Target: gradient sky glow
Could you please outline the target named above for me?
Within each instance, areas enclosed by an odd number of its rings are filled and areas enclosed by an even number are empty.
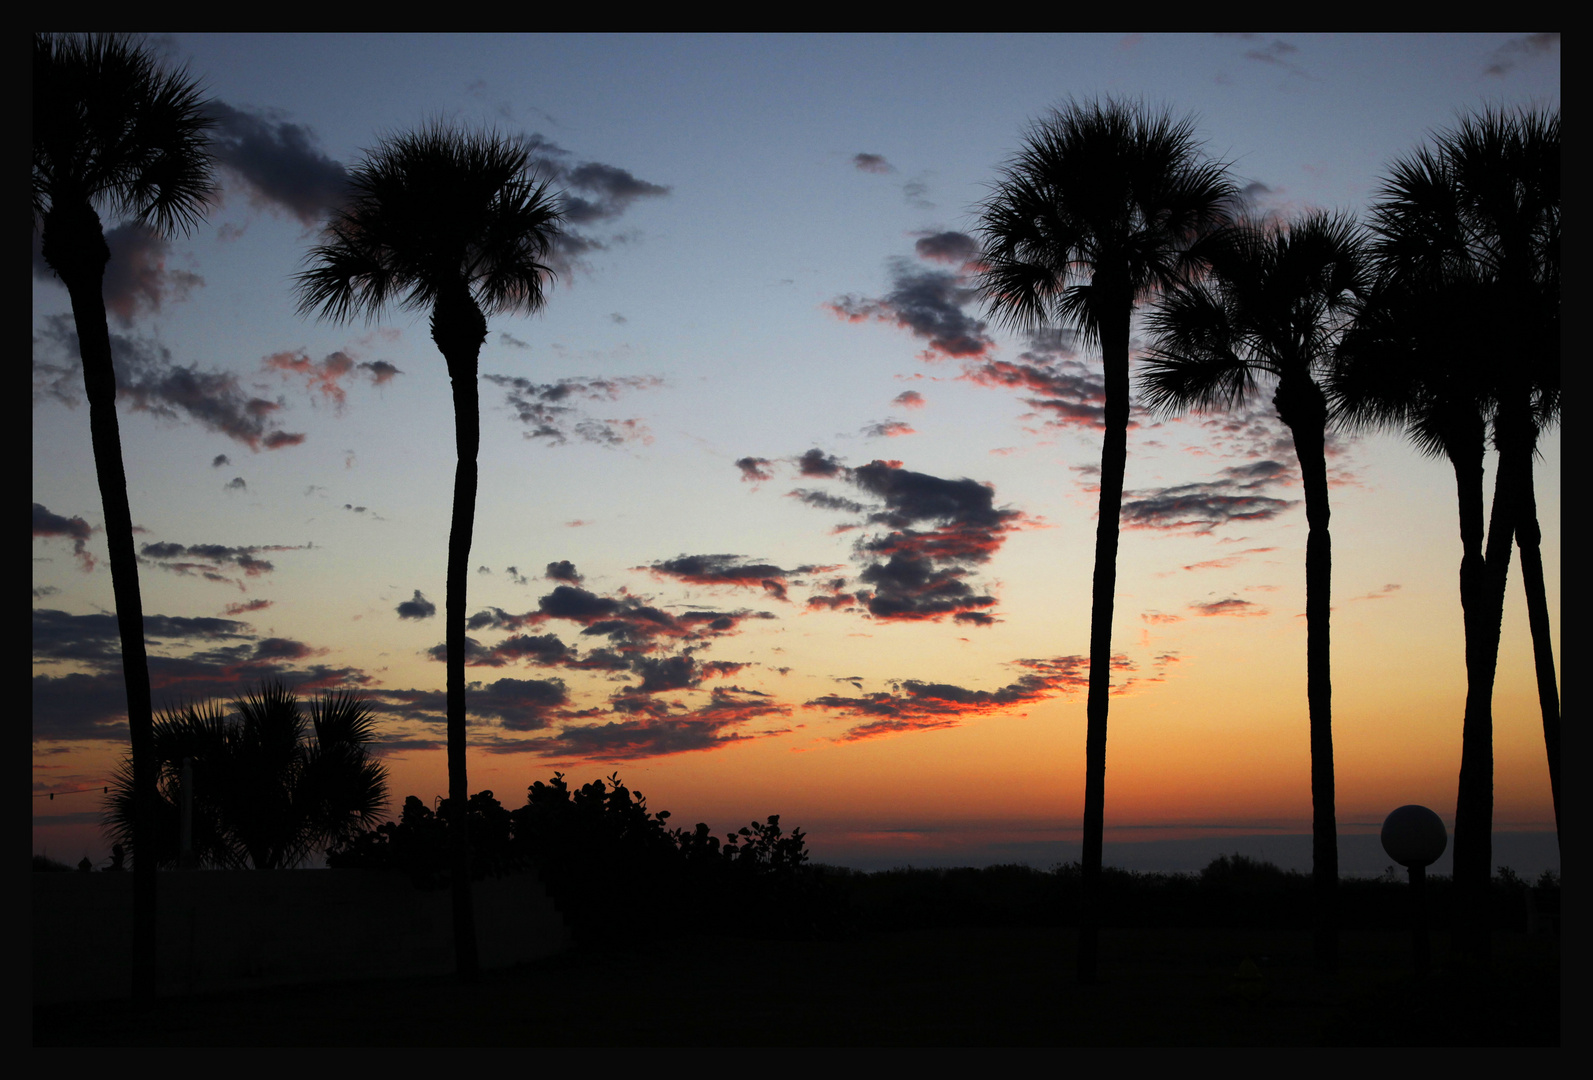
[[[568,195],[571,228],[543,314],[494,318],[481,357],[482,433],[472,578],[470,784],[512,807],[557,768],[579,783],[616,771],[681,826],[705,819],[719,832],[777,812],[824,862],[983,862],[1079,839],[1100,385],[1098,356],[1063,334],[1029,339],[983,321],[968,269],[975,210],[1030,122],[1067,97],[1128,96],[1196,115],[1199,135],[1267,212],[1368,207],[1390,162],[1482,107],[1560,107],[1559,35],[577,37],[181,35],[153,39],[217,100],[220,201],[194,235],[168,244],[114,229],[106,290],[122,395],[119,407],[158,708],[276,675],[306,687],[360,686],[381,711],[394,802],[444,793],[442,615],[453,457],[450,385],[423,316],[337,326],[298,318],[291,284],[344,174],[380,136],[439,118],[534,139],[545,174]],[[1266,396],[1241,415],[1132,416],[1117,596],[1107,789],[1108,861],[1115,842],[1310,829],[1304,606],[1304,512],[1293,449]],[[1335,737],[1340,832],[1372,833],[1393,806],[1424,802],[1452,824],[1464,690],[1454,475],[1392,434],[1332,441]],[[33,281],[34,787],[37,793],[101,785],[127,744],[109,571],[68,298],[37,255]],[[1519,569],[1512,567],[1495,701],[1496,830],[1554,828]],[[104,857],[95,795],[35,799],[34,847],[59,858]],[[1536,482],[1558,663],[1561,437],[1543,439]]]

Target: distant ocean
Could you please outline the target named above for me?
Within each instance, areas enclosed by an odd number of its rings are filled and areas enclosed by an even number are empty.
[[[1267,861],[1284,869],[1309,873],[1312,864],[1310,834],[1264,834],[1205,837],[1194,839],[1104,843],[1104,865],[1140,872],[1197,872],[1219,856],[1237,854]],[[876,850],[853,852],[816,850],[812,860],[867,872],[902,867],[958,867],[1021,863],[1044,869],[1081,859],[1082,849],[1079,843],[1037,841],[923,852],[893,856]],[[1560,871],[1559,850],[1554,832],[1498,832],[1493,835],[1493,867],[1508,866],[1520,877],[1534,879],[1545,870]],[[1376,834],[1342,835],[1338,836],[1341,876],[1380,876],[1391,863]],[[1452,853],[1448,849],[1428,873],[1446,875],[1452,873]]]

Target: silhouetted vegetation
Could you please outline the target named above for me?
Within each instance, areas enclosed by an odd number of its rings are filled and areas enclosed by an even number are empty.
[[[719,838],[700,822],[691,830],[668,827],[669,811],[650,811],[642,793],[628,789],[616,774],[574,789],[556,772],[550,781],[532,784],[525,805],[511,812],[489,790],[473,795],[467,809],[476,878],[535,870],[556,902],[579,944],[691,935],[812,939],[942,927],[1077,927],[1081,911],[1082,867],[1077,861],[1047,870],[1017,864],[972,868],[901,868],[870,873],[810,862],[802,829],[784,832],[776,815]],[[1304,930],[1313,926],[1312,877],[1236,853],[1217,857],[1198,873],[1144,873],[1104,867],[1101,887],[1102,927]],[[411,795],[398,819],[356,836],[328,852],[328,867],[402,871],[420,888],[445,888],[450,881],[444,804],[434,811]],[[1346,930],[1405,930],[1409,920],[1406,875],[1391,870],[1377,878],[1345,878],[1341,883],[1341,921]],[[1529,890],[1537,890],[1539,906],[1558,910],[1558,877],[1546,872],[1533,886],[1503,866],[1493,881],[1491,919],[1497,930],[1526,929]],[[1451,879],[1432,875],[1428,879],[1429,927],[1447,927],[1451,908]]]
[[[823,904],[817,896],[801,829],[785,833],[776,814],[718,839],[703,822],[690,831],[668,828],[669,811],[650,812],[643,794],[627,788],[616,774],[572,790],[560,772],[530,786],[525,806],[507,811],[488,790],[474,794],[466,809],[474,878],[535,870],[559,906],[578,941],[705,931],[727,927],[756,936],[803,936],[819,932]],[[447,840],[448,801],[442,800],[435,812],[413,796],[407,798],[399,819],[363,833],[328,852],[328,867],[390,869],[406,873],[422,888],[443,888],[451,882]]]
[[[204,112],[202,87],[184,70],[167,70],[152,49],[124,35],[34,35],[32,54],[32,218],[43,258],[69,292],[82,365],[97,482],[101,495],[127,703],[132,788],[137,794],[137,832],[154,832],[158,802],[151,693],[133,526],[116,411],[117,388],[103,290],[110,253],[100,212],[111,213],[161,238],[185,234],[203,218],[215,189],[208,133],[216,121]],[[135,870],[133,995],[153,1001],[156,957],[156,891],[153,864],[147,862]]]
[[[386,769],[368,754],[376,719],[358,694],[327,691],[309,702],[307,717],[294,691],[283,683],[269,681],[232,702],[232,715],[218,702],[197,703],[159,714],[154,725],[154,756],[159,770],[155,825],[150,844],[136,828],[132,760],[123,761],[110,788],[105,807],[105,828],[137,861],[148,852],[160,867],[178,866],[181,855],[183,765],[189,762],[192,782],[191,851],[196,865],[217,868],[283,869],[296,866],[316,852],[373,823],[386,805]]]

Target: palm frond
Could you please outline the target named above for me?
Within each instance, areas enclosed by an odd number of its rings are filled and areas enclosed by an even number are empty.
[[[1238,219],[1204,236],[1191,249],[1190,257],[1206,267],[1202,276],[1174,282],[1147,314],[1146,327],[1151,343],[1140,377],[1140,400],[1164,417],[1189,408],[1204,410],[1241,408],[1265,383],[1283,379],[1316,380],[1328,366],[1349,323],[1357,299],[1368,290],[1370,277],[1362,232],[1352,215],[1315,212],[1287,224]]]
[[[430,310],[443,290],[463,281],[485,313],[539,310],[553,273],[546,260],[563,219],[558,197],[531,172],[529,144],[488,131],[467,131],[436,121],[416,131],[386,138],[350,171],[348,200],[327,225],[321,243],[308,253],[305,269],[296,277],[299,313],[342,322],[362,316],[369,321],[390,307]]]
[[[1070,102],[1031,126],[1021,150],[1009,161],[982,207],[978,228],[985,267],[979,283],[991,321],[1025,330],[1052,323],[1076,326],[1088,340],[1095,340],[1103,317],[1118,318],[1142,296],[1165,288],[1189,274],[1188,250],[1195,238],[1224,219],[1237,192],[1224,167],[1201,156],[1192,121],[1137,104],[1109,101]]]
[[[52,207],[65,204],[94,206],[136,220],[164,236],[188,232],[202,219],[216,190],[208,134],[216,121],[206,113],[202,89],[185,69],[165,70],[145,45],[126,35],[36,35],[33,42],[33,205],[36,228]]]

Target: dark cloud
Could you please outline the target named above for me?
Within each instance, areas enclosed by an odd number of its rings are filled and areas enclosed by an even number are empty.
[[[484,646],[474,638],[466,637],[466,664],[470,666],[501,667],[520,662],[543,667],[572,665],[577,656],[576,651],[568,647],[555,634],[529,635],[520,634],[509,637],[490,647]],[[503,629],[502,625],[482,621],[483,612],[469,620],[469,629]],[[428,650],[429,657],[439,662],[446,662],[447,656],[446,643],[440,643]],[[505,614],[494,608],[500,616]]]
[[[220,101],[212,101],[208,109],[218,122],[212,134],[211,148],[218,165],[243,184],[252,204],[293,215],[307,228],[316,226],[345,200],[348,175],[343,165],[320,151],[313,128],[284,120],[280,112],[236,108]]]
[[[414,619],[418,620],[433,617],[436,613],[436,605],[425,598],[417,588],[411,600],[402,602],[395,609],[400,619]]]
[[[305,435],[285,432],[274,426],[273,419],[282,404],[246,394],[235,375],[174,364],[170,351],[149,338],[120,335],[110,334],[119,399],[137,409],[171,421],[186,418],[247,445],[253,450],[278,448],[301,443]],[[34,335],[35,396],[50,396],[74,407],[83,397],[78,342],[70,314],[44,318],[44,329]]]
[[[1198,615],[1206,617],[1219,616],[1263,616],[1269,614],[1267,609],[1251,602],[1237,598],[1230,597],[1221,600],[1202,603],[1198,602],[1189,604],[1189,608]]]
[[[697,709],[658,710],[606,723],[569,725],[549,739],[529,740],[518,747],[548,758],[587,758],[603,760],[631,760],[712,749],[777,733],[773,731],[750,733],[733,730],[760,718],[790,716],[792,707],[769,700],[767,695],[733,686],[714,689],[707,704]]]
[[[565,193],[565,220],[573,226],[618,218],[637,198],[666,196],[672,191],[669,187],[640,180],[627,170],[607,164],[587,162],[566,171],[562,179],[568,187],[588,193],[593,198],[587,199]]]
[[[222,618],[146,615],[144,625],[154,703],[158,710],[209,698],[228,700],[262,679],[276,678],[303,689],[359,687],[370,679],[357,669],[301,663],[326,651],[286,638],[256,639],[245,622]],[[34,741],[109,740],[126,744],[126,693],[121,661],[119,632],[114,614],[73,615],[43,608],[33,614],[33,654],[36,667],[62,663],[90,669],[62,675],[35,674],[32,687],[32,724]]]
[[[81,517],[66,518],[53,513],[41,504],[34,502],[32,506],[32,536],[37,537],[66,537],[72,539],[74,552],[84,572],[91,572],[95,566],[95,559],[87,549],[87,542],[93,528]]]
[[[1128,528],[1167,529],[1186,528],[1207,534],[1217,527],[1235,521],[1267,521],[1276,517],[1297,502],[1258,494],[1272,485],[1292,481],[1295,474],[1290,467],[1276,460],[1266,460],[1220,469],[1218,481],[1186,484],[1147,491],[1126,492],[1121,514],[1123,525]]]
[[[797,462],[801,475],[815,477],[834,477],[842,474],[846,469],[836,457],[824,453],[817,447],[804,453]]]
[[[622,167],[596,162],[576,162],[571,153],[537,132],[524,139],[532,154],[531,164],[536,174],[561,191],[565,226],[557,240],[550,262],[556,272],[567,275],[583,255],[606,247],[604,241],[581,231],[581,227],[610,222],[623,215],[637,199],[667,196],[673,189],[640,179]]]
[[[1014,660],[1013,665],[1027,670],[1013,682],[995,691],[974,690],[952,684],[907,680],[892,682],[893,691],[862,694],[855,696],[829,695],[808,701],[806,705],[864,720],[840,736],[840,741],[852,741],[919,730],[958,726],[967,717],[1016,711],[1017,707],[1088,689],[1088,658],[1074,655],[1043,659]],[[1128,666],[1127,658],[1120,655],[1113,658],[1113,667]]]
[[[870,508],[866,505],[857,501],[819,491],[807,489],[796,489],[788,494],[808,505],[821,509],[836,510],[859,515]]]
[[[652,388],[662,385],[663,380],[653,376],[566,378],[553,383],[539,384],[523,378],[489,374],[482,377],[504,389],[506,404],[514,411],[516,419],[527,427],[525,437],[529,439],[547,439],[551,444],[562,445],[572,436],[597,444],[615,446],[634,441],[651,442],[651,435],[641,421],[634,419],[600,419],[588,416],[572,402],[579,401],[614,401],[624,392]]]
[[[726,554],[711,555],[686,555],[633,569],[646,570],[658,576],[670,578],[693,584],[762,589],[775,599],[786,600],[789,575],[810,572],[812,567],[799,567],[791,571],[769,564],[746,562],[742,556]]]
[[[209,580],[243,586],[238,579],[223,572],[227,568],[235,568],[250,578],[273,572],[275,564],[259,557],[260,553],[309,549],[309,544],[296,546],[272,545],[234,546],[214,544],[185,545],[172,542],[144,543],[140,548],[140,557],[181,576],[199,576]]]
[[[479,688],[473,687],[467,693],[468,710],[474,715],[496,717],[504,729],[516,731],[543,730],[561,714],[569,701],[568,690],[561,679],[539,679],[525,680],[505,678]]]
[[[858,153],[853,156],[852,161],[857,170],[879,174],[885,174],[895,171],[893,166],[881,155],[870,153]]]
[[[950,480],[904,469],[898,461],[876,461],[844,472],[849,482],[882,502],[868,505],[818,491],[797,490],[791,494],[809,505],[864,514],[863,526],[882,526],[884,530],[867,532],[854,543],[854,557],[864,565],[851,592],[842,578],[830,582],[808,598],[807,607],[833,610],[861,606],[876,618],[891,620],[938,620],[950,616],[970,626],[988,626],[996,620],[982,611],[996,604],[995,597],[976,588],[969,580],[974,568],[987,561],[1004,542],[1006,534],[1022,526],[1022,513],[994,506],[994,488],[967,478]]]
[[[764,458],[748,456],[737,460],[735,464],[741,472],[743,481],[758,483],[772,479],[771,460]]]
[[[1014,361],[988,359],[966,365],[962,378],[980,385],[1016,390],[1026,395],[1023,399],[1048,425],[1104,428],[1105,377],[1075,356],[1073,335],[1065,331],[1048,329],[1032,335],[1024,352]]]
[[[318,361],[313,360],[303,350],[293,351],[289,350],[268,355],[261,360],[266,369],[301,378],[312,395],[319,395],[340,410],[347,402],[344,381],[356,372],[370,379],[373,385],[382,385],[401,371],[387,361],[357,362],[343,350],[334,351]]]
[[[1559,49],[1561,33],[1535,33],[1512,39],[1493,51],[1494,60],[1484,69],[1484,74],[1501,78],[1524,60],[1545,56]]]
[[[223,486],[227,489],[236,490],[246,490],[247,486],[246,481],[241,477],[236,477]]]
[[[903,392],[893,399],[893,404],[908,408],[924,408],[925,400],[919,392],[910,390]]]
[[[877,321],[894,324],[929,343],[922,357],[927,360],[983,357],[995,344],[986,332],[986,324],[964,312],[964,307],[978,304],[981,295],[959,273],[920,267],[900,258],[892,261],[892,289],[882,298],[867,298],[849,294],[826,305],[838,316],[852,322]]]
[[[218,454],[212,461],[212,467],[217,468],[232,464],[227,455],[223,454]]]
[[[565,582],[571,584],[580,584],[584,579],[570,560],[562,560],[548,563],[544,575],[547,579]],[[509,568],[512,573],[513,568]]]
[[[166,267],[171,243],[138,223],[126,223],[106,230],[105,239],[111,257],[106,266],[102,288],[107,314],[123,327],[130,327],[139,316],[160,311],[164,302],[185,300],[193,289],[204,286],[204,279],[195,273]],[[47,281],[56,280],[56,275],[43,258],[40,233],[34,231],[32,269],[34,278]]]
[[[977,242],[970,236],[961,232],[945,231],[920,237],[915,244],[915,252],[921,258],[951,264],[960,268],[977,261],[980,253]]]
[[[892,419],[888,419],[865,426],[860,433],[865,437],[873,438],[882,437],[895,437],[916,434],[915,429],[905,422]]]
[[[229,604],[223,609],[223,614],[230,616],[248,613],[265,609],[273,606],[273,601],[262,599],[257,599],[249,601]]]

